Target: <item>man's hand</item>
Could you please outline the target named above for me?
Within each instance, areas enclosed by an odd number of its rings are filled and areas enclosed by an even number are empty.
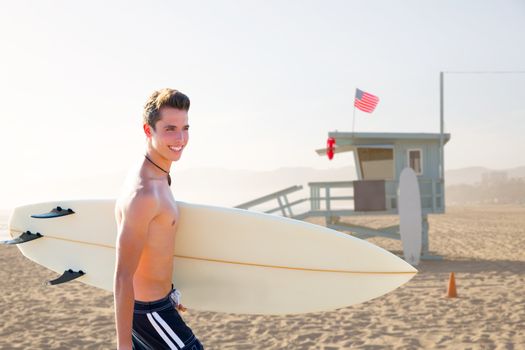
[[[187,307],[186,309],[182,304],[178,304],[176,307],[178,311],[185,312],[187,311]]]

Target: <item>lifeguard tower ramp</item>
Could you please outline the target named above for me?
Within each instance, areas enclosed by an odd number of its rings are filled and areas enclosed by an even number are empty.
[[[377,229],[351,224],[348,220],[342,221],[342,217],[381,215],[398,215],[398,190],[400,175],[404,168],[411,167],[417,175],[421,199],[422,226],[422,259],[436,259],[429,252],[428,229],[428,214],[440,214],[445,212],[445,200],[444,181],[441,160],[442,145],[449,141],[451,134],[409,133],[359,133],[334,131],[327,135],[335,141],[335,147],[331,150],[337,160],[337,153],[353,152],[357,176],[357,180],[308,183],[310,196],[292,200],[288,197],[304,188],[299,185],[293,186],[239,205],[236,207],[246,209],[277,200],[277,206],[263,211],[267,213],[279,213],[284,216],[302,220],[311,217],[325,217],[326,226],[341,231],[347,231],[360,238],[379,236],[400,240],[399,225],[390,226]],[[315,150],[321,156],[327,156],[327,149]],[[309,203],[309,208],[299,213],[297,208]],[[345,202],[344,206],[338,205]]]

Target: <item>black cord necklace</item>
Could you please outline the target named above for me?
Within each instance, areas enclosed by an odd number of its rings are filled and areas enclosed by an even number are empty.
[[[170,173],[167,171],[166,171],[156,164],[149,158],[148,159],[147,155],[144,155],[146,159],[152,163],[154,165],[165,173],[167,174],[168,185],[171,186],[171,180]]]

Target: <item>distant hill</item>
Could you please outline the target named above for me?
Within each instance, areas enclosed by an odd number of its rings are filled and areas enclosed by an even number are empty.
[[[484,167],[470,167],[466,168],[450,170],[445,171],[445,180],[446,186],[452,185],[463,184],[470,184],[479,183],[481,180],[482,174],[489,171],[489,169]]]
[[[497,182],[483,182],[480,184],[459,184],[446,187],[446,201],[447,205],[480,204],[525,204],[525,178],[513,178]]]
[[[508,169],[500,169],[496,170],[483,167],[470,167],[458,169],[450,170],[445,171],[445,180],[446,186],[452,185],[465,184],[471,184],[480,183],[482,179],[482,174],[492,172],[506,172],[509,179],[510,178],[525,178],[525,166],[521,166],[523,167],[519,167]]]
[[[295,185],[302,185],[304,189],[289,196],[290,200],[309,197],[308,182],[325,181],[351,181],[356,179],[355,168],[350,166],[333,169],[317,169],[305,167],[290,167],[267,171],[230,170],[217,168],[204,168],[187,170],[176,173],[173,187],[175,196],[183,200],[219,205],[234,206]],[[447,202],[455,204],[489,202],[513,203],[521,201],[521,182],[512,180],[516,178],[525,179],[525,166],[504,170],[495,170],[484,167],[471,167],[446,171],[446,180]],[[491,181],[482,185],[483,176],[487,173],[491,174],[506,175],[504,180]]]
[[[509,177],[512,178],[525,178],[525,166],[523,166],[521,167],[513,168],[508,170]]]
[[[525,167],[520,167],[504,170],[494,170],[481,167],[468,168],[455,170],[446,172],[446,201],[448,205],[477,204],[483,203],[500,204],[525,204]]]

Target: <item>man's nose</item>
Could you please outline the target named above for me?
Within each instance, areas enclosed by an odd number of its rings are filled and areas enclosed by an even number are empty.
[[[182,140],[183,142],[184,138],[184,132],[182,131],[177,131],[179,132],[175,132],[175,139],[178,140]]]

